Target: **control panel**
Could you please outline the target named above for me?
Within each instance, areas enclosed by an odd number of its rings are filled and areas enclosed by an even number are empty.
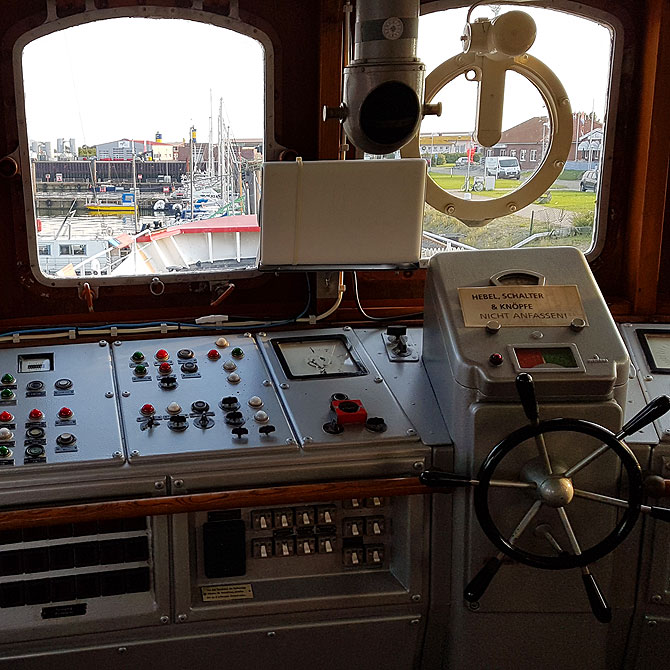
[[[38,470],[44,465],[61,464],[72,466],[97,465],[121,465],[124,461],[121,433],[108,343],[51,346],[27,349],[0,349],[0,476]]]

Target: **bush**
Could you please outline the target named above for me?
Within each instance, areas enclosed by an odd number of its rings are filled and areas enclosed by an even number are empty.
[[[578,213],[573,216],[572,221],[572,225],[576,227],[588,227],[594,225],[594,221],[595,211],[585,211],[587,212]]]

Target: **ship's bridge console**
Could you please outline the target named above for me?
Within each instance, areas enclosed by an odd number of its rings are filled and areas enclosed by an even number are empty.
[[[655,525],[668,509],[643,503],[642,468],[663,489],[668,457],[653,420],[668,407],[658,402],[633,424],[627,420],[666,389],[644,365],[665,369],[665,331],[624,327],[625,345],[580,252],[565,248],[447,254],[435,257],[428,273],[425,328],[333,328],[249,333],[229,331],[142,339],[124,335],[85,344],[15,344],[0,351],[0,499],[7,513],[0,518],[0,612],[5,613],[0,667],[39,668],[67,663],[69,668],[129,666],[152,668],[157,653],[171,657],[171,666],[194,667],[215,656],[225,667],[426,668],[519,667],[519,653],[529,668],[646,667],[668,645],[645,622],[662,621],[667,592],[666,537]],[[649,584],[665,585],[651,598],[636,576],[642,559],[653,566]],[[646,527],[636,522],[641,511],[648,517]]]

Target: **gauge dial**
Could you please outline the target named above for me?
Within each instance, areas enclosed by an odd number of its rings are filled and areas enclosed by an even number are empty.
[[[362,365],[355,359],[348,341],[343,337],[317,337],[312,338],[273,340],[273,344],[288,377],[295,378],[360,375],[367,373]]]

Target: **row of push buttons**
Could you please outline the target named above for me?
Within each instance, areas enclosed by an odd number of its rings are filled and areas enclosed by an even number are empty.
[[[57,415],[60,420],[69,420],[73,418],[74,414],[73,410],[67,407],[63,407],[58,410]],[[40,421],[44,418],[44,414],[40,409],[35,408],[29,411],[28,418],[31,421]],[[15,417],[9,411],[0,412],[0,424],[9,423],[13,422]]]

